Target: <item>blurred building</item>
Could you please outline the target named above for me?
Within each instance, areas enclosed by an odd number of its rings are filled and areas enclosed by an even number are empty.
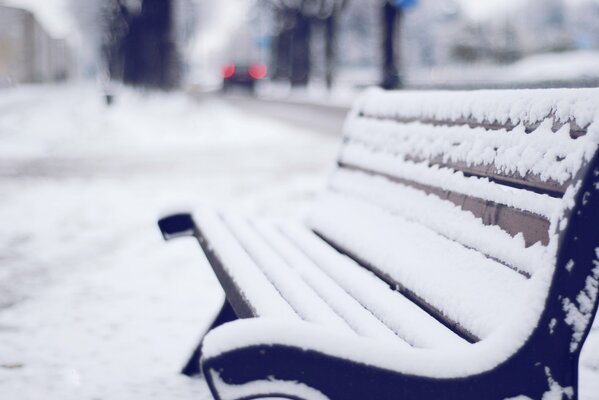
[[[30,83],[59,81],[67,79],[72,71],[72,60],[68,45],[65,40],[57,39],[50,36],[31,12],[14,7],[0,6],[0,86],[4,86],[21,83]]]

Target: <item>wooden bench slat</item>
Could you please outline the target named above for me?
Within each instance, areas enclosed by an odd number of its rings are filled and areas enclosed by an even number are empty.
[[[465,328],[459,323],[452,319],[449,319],[440,309],[418,294],[400,283],[391,275],[361,256],[356,252],[338,243],[315,230],[313,232],[323,241],[340,254],[347,257],[364,269],[372,273],[379,279],[387,284],[389,288],[399,293],[415,306],[452,332],[455,335],[467,343],[472,344],[476,343],[482,340],[481,338]]]
[[[410,181],[433,188],[438,188],[445,191],[449,191],[512,207],[516,209],[529,212],[551,220],[561,208],[561,200],[552,197],[525,190],[521,190],[496,184],[487,180],[476,177],[466,177],[462,174],[445,168],[430,167],[425,163],[416,163],[403,160],[390,154],[377,152],[360,145],[346,145],[342,151],[339,160],[342,164],[377,172]]]
[[[307,228],[299,223],[286,223],[279,226],[282,233],[292,241],[295,246],[354,298],[401,337],[409,343],[416,347],[427,348],[448,348],[469,344],[467,342],[419,307],[407,299],[373,273],[365,269],[350,258],[340,253]]]
[[[256,232],[278,253],[325,302],[357,333],[362,336],[397,342],[401,345],[408,345],[405,341],[399,338],[394,331],[369,311],[319,268],[299,250],[294,241],[290,241],[288,237],[284,236],[272,223],[262,222],[255,225]]]
[[[340,163],[339,167],[345,170],[361,172],[371,176],[379,176],[392,182],[413,188],[451,202],[463,210],[468,211],[481,220],[484,225],[493,225],[499,227],[512,236],[521,234],[527,247],[539,242],[544,245],[549,244],[549,235],[550,223],[548,219],[533,213],[510,207],[490,201],[447,190],[445,190],[394,176],[387,173],[366,169],[348,164]]]
[[[245,219],[228,215],[223,217],[225,223],[255,264],[274,286],[280,295],[301,318],[308,321],[345,330],[351,330],[350,326],[338,315],[330,307],[302,278],[295,270],[291,268],[283,258],[273,250],[270,244],[264,241]]]
[[[472,129],[465,127],[433,127],[421,123],[403,124],[386,121],[374,121],[357,118],[347,125],[346,144],[358,144],[413,161],[426,161],[433,165],[450,166],[454,169],[480,176],[488,176],[499,182],[523,187],[542,193],[549,193],[556,197],[564,192],[573,176],[580,166],[581,159],[580,153],[586,146],[590,139],[585,137],[574,140],[562,131],[555,133],[547,126],[543,125],[534,133],[525,133],[523,128],[518,130],[489,132],[482,128]]]
[[[244,312],[239,317],[272,317],[286,319],[299,319],[299,317],[286,301],[282,298],[277,290],[258,267],[225,225],[217,213],[207,210],[202,210],[193,214],[200,231],[200,243],[208,256],[222,285],[227,289],[227,295],[233,294],[237,301],[231,302],[236,311],[240,308],[245,308]]]
[[[430,159],[426,159],[418,157],[405,156],[405,160],[417,163],[428,162],[429,166],[436,166],[462,172],[464,176],[471,177],[485,178],[490,181],[501,185],[510,186],[514,188],[527,190],[557,198],[561,198],[571,183],[571,178],[561,183],[552,180],[543,180],[539,175],[528,173],[523,176],[517,171],[510,172],[502,171],[492,164],[470,164],[460,161],[443,160],[443,156],[438,156]]]
[[[572,138],[585,136],[591,123],[595,121],[597,109],[597,89],[578,89],[574,90],[554,89],[532,90],[486,90],[464,91],[383,91],[372,87],[354,104],[353,117],[365,116],[374,118],[394,120],[401,122],[419,121],[433,125],[457,125],[461,128],[480,127],[486,130],[512,130],[520,126],[524,127],[525,133],[537,130],[540,124],[546,122],[553,132],[565,128]]]
[[[523,299],[527,286],[527,279],[502,265],[477,252],[445,238],[419,224],[408,221],[367,203],[344,195],[328,194],[321,199],[309,219],[310,227],[342,248],[347,248],[396,282],[427,302],[456,326],[461,327],[475,337],[484,339],[510,319],[510,310],[523,306]]]
[[[392,121],[397,123],[408,124],[416,122],[427,125],[452,127],[456,126],[464,128],[482,128],[486,130],[502,130],[511,131],[521,125],[524,127],[525,133],[530,133],[538,129],[543,121],[530,122],[528,121],[522,121],[515,123],[511,121],[501,122],[491,122],[487,120],[479,120],[473,117],[467,118],[460,117],[451,119],[449,118],[445,119],[421,117],[403,117],[386,115],[382,116],[375,112],[369,114],[361,111],[357,117],[364,119],[370,119],[382,121]],[[568,129],[570,137],[574,139],[583,136],[587,134],[588,126],[581,126],[574,120],[561,121],[553,112],[543,120],[549,120],[552,132],[557,132],[565,127]]]
[[[483,220],[451,202],[411,187],[400,184],[381,176],[373,176],[363,172],[340,169],[330,178],[329,191],[336,193],[342,193],[375,204],[393,214],[425,226],[438,234],[463,246],[477,251],[526,277],[530,277],[539,268],[552,261],[548,259],[546,247],[539,244],[527,247],[524,239],[520,236],[513,237],[506,231],[495,225],[485,225]],[[475,208],[465,200],[465,208]],[[482,206],[479,210],[484,213]]]

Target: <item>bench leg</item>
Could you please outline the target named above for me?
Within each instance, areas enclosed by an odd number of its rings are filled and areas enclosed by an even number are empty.
[[[188,236],[197,238],[201,245],[203,246],[202,237],[190,213],[180,213],[171,215],[161,218],[158,222],[159,227],[165,240],[170,240],[175,238]],[[225,298],[224,302],[220,310],[207,332],[223,324],[234,320],[238,318],[234,310],[229,301]],[[199,344],[182,370],[181,373],[187,376],[198,376],[201,372],[199,363],[202,351],[203,336]]]
[[[201,374],[200,364],[200,360],[202,352],[203,336],[200,342],[192,354],[186,365],[182,370],[181,373],[187,376],[196,376]],[[228,300],[224,299],[224,303],[216,317],[206,333],[215,328],[226,323],[238,319],[233,309]]]

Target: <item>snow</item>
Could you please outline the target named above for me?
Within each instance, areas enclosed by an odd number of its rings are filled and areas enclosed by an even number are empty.
[[[549,390],[543,394],[542,400],[563,400],[564,396],[568,399],[572,399],[574,395],[574,391],[572,387],[563,387],[552,377],[550,369],[551,368],[545,367],[545,372],[547,376]]]
[[[446,168],[434,167],[429,167],[428,162],[415,162],[405,161],[396,155],[389,154],[385,151],[374,151],[364,146],[355,144],[349,144],[343,148],[340,158],[342,162],[368,170],[372,170],[425,185],[480,198],[487,200],[544,216],[548,219],[555,217],[556,211],[560,209],[560,200],[528,191],[524,191],[489,182],[487,178],[466,177],[461,173],[457,173]],[[526,175],[526,170],[522,176]]]
[[[240,385],[232,385],[225,383],[215,371],[211,372],[213,383],[218,387],[219,393],[222,400],[232,400],[254,396],[257,394],[264,396],[263,398],[275,400],[281,398],[276,394],[284,394],[288,396],[294,396],[301,399],[320,400],[328,400],[328,397],[317,390],[299,382],[278,380],[275,379],[262,381],[255,381]]]
[[[561,81],[580,79],[590,79],[599,77],[599,52],[590,50],[585,51],[572,51],[560,53],[551,53],[534,55],[523,59],[505,68],[499,75],[501,80],[513,82],[534,82]]]
[[[311,261],[301,249],[295,246],[294,242],[285,237],[276,225],[265,222],[255,222],[256,235],[261,237],[277,251],[298,274],[301,281],[305,281],[334,313],[335,317],[327,317],[332,319],[341,317],[357,334],[369,337],[377,337],[383,340],[391,340],[400,344],[404,344],[384,322],[380,320],[340,286],[335,280],[330,277],[316,264]]]
[[[358,300],[365,308],[412,346],[425,348],[462,346],[468,343],[460,338],[413,303],[391,288],[372,273],[364,269],[351,259],[340,254],[327,245],[311,231],[301,224],[286,223],[279,228],[300,249],[343,289],[354,298]]]
[[[592,89],[575,89],[511,90],[494,91],[490,90],[437,92],[433,98],[425,91],[407,91],[385,92],[379,89],[370,89],[356,106],[357,110],[363,111],[365,115],[374,115],[384,118],[400,117],[405,118],[429,118],[435,120],[455,120],[472,118],[478,122],[505,123],[510,120],[514,125],[523,122],[532,124],[539,122],[551,115],[555,115],[556,120],[563,123],[574,120],[583,128],[595,120],[599,110],[598,89]],[[597,129],[593,129],[593,139],[596,144]]]
[[[566,314],[565,322],[572,327],[574,332],[573,336],[573,340],[570,347],[570,351],[573,352],[577,350],[583,335],[592,315],[593,310],[599,290],[599,248],[595,249],[596,258],[593,262],[594,266],[591,276],[587,276],[584,289],[576,296],[575,303],[569,298],[562,299],[563,308]]]
[[[302,214],[314,193],[324,184],[327,169],[336,152],[338,138],[261,119],[212,97],[194,101],[183,95],[137,94],[126,90],[117,94],[115,106],[108,109],[102,104],[101,94],[90,86],[32,86],[0,91],[0,282],[0,398],[13,400],[124,399],[210,399],[205,382],[178,375],[222,301],[222,292],[196,241],[187,238],[164,244],[156,225],[157,218],[171,211],[190,210],[203,203],[241,212],[275,215]]]
[[[291,306],[279,293],[276,287],[271,284],[272,279],[260,266],[260,261],[253,262],[251,252],[244,249],[233,233],[223,223],[220,217],[211,211],[202,212],[198,210],[194,217],[203,234],[208,238],[208,244],[222,263],[227,275],[231,277],[234,284],[242,291],[241,296],[245,299],[252,309],[253,314],[262,317],[276,317],[284,319],[299,317]]]
[[[118,95],[115,107],[107,109],[100,103],[100,95],[89,87],[29,87],[0,92],[0,225],[0,378],[0,399],[51,399],[90,398],[133,399],[153,397],[163,399],[211,398],[203,381],[183,378],[178,373],[222,301],[222,293],[195,241],[182,239],[164,245],[154,222],[168,211],[202,209],[201,203],[261,215],[301,215],[324,181],[324,172],[334,158],[338,139],[261,119],[209,97],[194,101],[180,95],[137,95],[126,90]],[[264,318],[259,321],[238,321],[209,336],[207,348],[211,354],[252,342],[277,343],[283,338],[302,347],[311,345],[316,334],[323,351],[343,357],[365,357],[368,363],[415,373],[435,367],[435,374],[451,376],[466,374],[477,368],[491,368],[514,349],[502,339],[501,330],[466,354],[460,349],[437,351],[391,348],[348,331],[340,341],[340,332],[301,321],[282,323]],[[581,400],[598,400],[599,364],[599,328],[595,326],[583,349],[581,364]],[[344,273],[337,265],[339,255],[315,252],[308,256],[331,275]],[[306,265],[280,247],[276,249],[298,272]],[[282,236],[303,237],[307,244],[313,237],[282,224]],[[418,327],[392,326],[408,338],[427,325],[423,321]],[[359,292],[349,278],[366,279],[363,273],[348,273],[344,288]],[[392,325],[392,316],[366,302],[386,324]],[[522,319],[535,319],[535,309]],[[524,337],[528,332],[515,330],[516,337]],[[464,361],[456,367],[455,356]],[[547,284],[540,279],[532,285]]]
[[[494,165],[498,172],[507,175],[517,173],[523,177],[529,174],[535,175],[544,181],[553,180],[563,184],[579,169],[582,159],[581,155],[595,144],[598,138],[584,137],[579,140],[571,140],[567,124],[556,132],[552,132],[552,120],[546,120],[531,133],[525,133],[525,127],[520,125],[510,131],[500,129],[489,133],[483,128],[464,129],[460,126],[452,127],[443,127],[420,123],[398,124],[394,121],[358,118],[347,126],[347,132],[352,141],[390,155],[400,156],[408,154],[419,159],[435,160],[438,156],[444,162],[462,162],[469,166],[486,165]]]
[[[254,230],[242,218],[225,217],[225,221],[239,242],[246,250],[272,284],[272,290],[276,290],[278,296],[284,299],[284,304],[292,308],[287,313],[297,314],[303,319],[333,326],[339,329],[349,329],[348,325],[336,314],[329,307],[299,275]],[[262,291],[263,300],[267,303],[273,301],[271,293]],[[230,247],[224,246],[223,251],[228,252]],[[241,263],[240,268],[247,267]],[[250,273],[249,278],[253,279]]]
[[[436,85],[475,86],[481,87],[490,85],[511,87],[518,86],[533,86],[542,87],[547,84],[556,87],[564,85],[577,86],[591,84],[593,87],[599,78],[599,50],[575,50],[570,51],[536,54],[528,56],[511,64],[502,65],[485,63],[443,65],[429,68],[407,70],[405,84],[410,85],[419,85],[432,86]]]
[[[328,194],[319,200],[317,207],[310,215],[308,222],[313,229],[342,246],[350,249],[371,265],[375,266],[441,311],[443,315],[457,323],[478,337],[484,338],[513,318],[513,310],[521,309],[524,304],[524,294],[527,290],[528,282],[523,276],[476,251],[467,249],[458,243],[451,241],[420,225],[399,216],[391,215],[364,201],[338,194]]]
[[[454,239],[468,247],[478,249],[485,254],[502,261],[511,267],[530,274],[542,267],[552,260],[544,246],[537,244],[527,247],[521,235],[512,238],[509,233],[494,225],[485,225],[471,213],[466,213],[458,206],[443,200],[434,195],[427,195],[419,190],[395,184],[382,177],[372,177],[358,171],[348,171],[340,170],[333,175],[330,181],[330,188],[334,191],[342,192],[378,205],[405,219],[417,222],[446,237]],[[438,210],[438,213],[431,213],[430,210]]]

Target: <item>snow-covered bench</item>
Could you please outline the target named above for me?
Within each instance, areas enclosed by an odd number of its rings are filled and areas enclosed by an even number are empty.
[[[272,222],[205,211],[168,217],[159,222],[166,238],[190,234],[197,238],[226,293],[227,303],[201,346],[201,368],[216,399],[278,397],[290,399],[548,399],[576,398],[578,357],[597,307],[599,258],[599,90],[581,90],[442,92],[386,92],[371,90],[357,101],[347,120],[339,158],[327,188],[303,223]]]

